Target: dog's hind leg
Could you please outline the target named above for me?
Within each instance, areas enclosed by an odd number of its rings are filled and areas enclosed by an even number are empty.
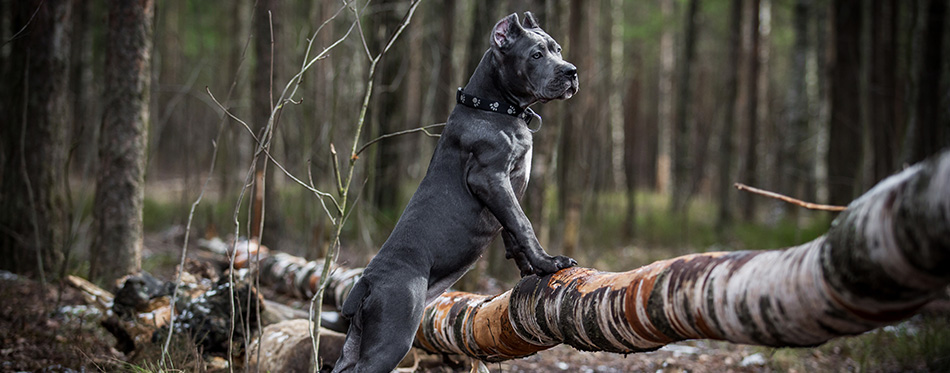
[[[344,352],[333,372],[388,372],[395,368],[410,350],[417,329],[421,321],[426,298],[427,279],[423,277],[396,280],[383,284],[374,284],[362,301],[359,309],[354,316],[344,347]]]

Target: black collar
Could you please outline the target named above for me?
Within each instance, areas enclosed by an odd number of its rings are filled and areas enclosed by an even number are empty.
[[[481,110],[502,113],[520,118],[525,121],[527,126],[535,116],[541,119],[539,115],[529,108],[522,109],[516,106],[508,104],[507,102],[490,101],[463,92],[460,86],[457,91],[457,103],[469,107]],[[535,132],[540,129],[540,125],[537,129],[530,131]]]

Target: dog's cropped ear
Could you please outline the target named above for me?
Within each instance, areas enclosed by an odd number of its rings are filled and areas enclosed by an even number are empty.
[[[523,24],[524,28],[528,29],[537,28],[541,28],[537,19],[530,11],[526,11],[524,14],[524,20]]]
[[[518,36],[519,38],[524,30],[520,22],[516,13],[512,13],[499,21],[493,28],[491,40],[492,46],[499,49],[503,49],[510,45]]]

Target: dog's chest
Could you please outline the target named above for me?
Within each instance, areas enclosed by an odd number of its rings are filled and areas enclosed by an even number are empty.
[[[531,171],[532,153],[530,145],[529,145],[527,150],[521,158],[520,160],[516,161],[515,166],[510,175],[512,186],[518,197],[521,198],[525,192],[530,176]]]
[[[512,187],[519,199],[524,195],[530,177],[532,158],[532,144],[530,135],[521,138],[515,149],[515,158],[509,176]]]

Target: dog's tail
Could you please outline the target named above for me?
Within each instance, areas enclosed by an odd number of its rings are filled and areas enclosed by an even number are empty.
[[[365,278],[361,278],[353,287],[340,309],[340,314],[347,319],[351,319],[361,307],[363,301],[369,294],[369,288]]]

